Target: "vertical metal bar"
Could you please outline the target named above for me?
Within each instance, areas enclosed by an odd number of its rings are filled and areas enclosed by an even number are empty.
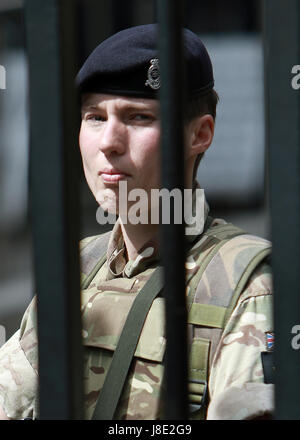
[[[300,297],[299,293],[300,279],[299,263],[300,259],[300,123],[299,117],[300,92],[292,87],[292,67],[300,62],[300,5],[298,0],[290,0],[286,5],[280,0],[265,0],[264,11],[266,108],[268,154],[269,158],[269,181],[271,216],[271,229],[273,245],[273,253],[272,260],[274,280],[274,312],[275,334],[275,401],[276,405],[275,418],[280,419],[300,419],[300,350],[294,349],[292,342],[294,325],[300,325]]]
[[[124,2],[123,0],[111,0],[110,3],[112,22],[114,32],[117,32],[125,28],[129,27],[133,25],[134,17],[133,13],[136,8],[135,5],[135,1],[132,0],[128,2]]]
[[[171,191],[175,188],[180,189],[183,196],[184,180],[184,150],[183,145],[184,79],[182,33],[182,2],[178,0],[158,0],[157,9],[159,21],[159,58],[161,73],[161,93],[160,97],[161,105],[162,131],[162,151],[161,155],[162,165],[162,187]],[[164,294],[166,301],[166,326],[167,348],[165,358],[166,371],[165,376],[165,413],[166,419],[187,419],[187,340],[185,292],[185,247],[184,224],[175,224],[173,211],[170,225],[162,225],[162,251],[165,281]]]
[[[25,9],[26,32],[30,81],[30,176],[31,212],[34,252],[35,279],[38,303],[39,373],[39,419],[82,419],[82,390],[83,386],[79,272],[78,241],[78,166],[76,128],[76,102],[74,86],[74,58],[75,33],[73,28],[75,2],[67,0],[26,0]]]

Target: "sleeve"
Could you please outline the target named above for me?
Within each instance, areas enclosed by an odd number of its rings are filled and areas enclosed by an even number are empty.
[[[0,404],[7,417],[16,420],[23,419],[27,417],[36,418],[37,384],[37,341],[35,323],[35,300],[34,298],[23,316],[20,328],[0,349]]]
[[[268,335],[273,334],[273,326],[272,281],[270,268],[264,264],[253,274],[246,288],[242,294],[226,326],[213,359],[209,382],[210,396],[210,403],[208,408],[207,419],[221,420],[267,418],[271,415],[274,409],[274,384],[265,384],[261,356],[261,352],[271,349],[267,346]]]

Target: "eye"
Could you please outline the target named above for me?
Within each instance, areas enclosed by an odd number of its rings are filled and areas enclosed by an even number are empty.
[[[152,122],[154,120],[154,116],[150,114],[142,113],[136,113],[131,116],[131,118],[133,121],[142,122]]]
[[[85,116],[85,120],[92,122],[90,123],[96,123],[103,122],[107,119],[105,117],[98,114],[88,114]]]

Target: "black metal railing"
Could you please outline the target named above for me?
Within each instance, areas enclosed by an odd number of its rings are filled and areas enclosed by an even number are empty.
[[[71,0],[60,1],[56,0],[27,0],[25,4],[26,40],[29,64],[30,114],[30,189],[35,278],[35,287],[38,294],[39,386],[39,419],[82,419],[83,390],[79,268],[78,243],[79,239],[78,180],[78,159],[76,131],[76,103],[74,83],[75,69],[75,37],[74,26],[75,2]]]
[[[273,244],[272,262],[274,281],[274,313],[275,335],[275,402],[276,408],[275,419],[300,419],[300,351],[292,347],[293,327],[300,324],[299,266],[300,256],[300,104],[300,91],[295,90],[292,86],[292,67],[300,63],[300,5],[298,0],[291,0],[285,5],[279,0],[265,0],[264,5],[265,84],[266,96],[266,125],[270,204],[271,212],[271,236]]]
[[[25,9],[30,76],[31,164],[31,196],[36,288],[38,295],[38,310],[40,419],[73,419],[82,417],[82,362],[79,282],[78,239],[78,204],[76,186],[76,141],[74,137],[76,131],[74,111],[75,105],[73,85],[74,73],[75,48],[74,27],[75,2],[52,0],[26,0]],[[171,224],[163,227],[163,256],[165,268],[165,294],[167,305],[166,328],[168,343],[166,358],[166,393],[165,397],[166,419],[184,419],[187,415],[187,391],[185,292],[185,260],[184,225]],[[161,27],[160,38],[161,65],[163,86],[161,95],[163,135],[162,139],[163,187],[170,189],[184,187],[183,152],[183,80],[181,34],[181,1],[159,1],[158,6]]]
[[[183,196],[184,182],[184,151],[183,128],[185,101],[185,85],[182,36],[183,2],[179,0],[159,0],[157,6],[159,29],[159,56],[161,72],[161,81],[160,100],[162,131],[161,152],[162,174],[162,187],[171,191],[176,188],[180,190]],[[165,396],[164,403],[166,419],[187,419],[188,415],[187,408],[187,324],[185,294],[185,224],[175,224],[174,209],[173,211],[170,224],[162,225],[162,252],[164,272],[164,295],[166,302],[166,333],[167,345],[165,357]]]
[[[78,242],[77,168],[75,99],[73,86],[75,51],[74,23],[75,3],[71,0],[25,0],[25,10],[30,77],[31,156],[30,160],[32,223],[34,244],[36,289],[38,293],[40,419],[77,419],[83,417],[82,402],[82,358]],[[289,0],[288,5],[279,0],[265,0],[264,7],[267,137],[273,250],[272,263],[274,273],[275,303],[276,419],[300,419],[300,387],[299,360],[300,352],[292,344],[294,325],[300,325],[299,265],[300,257],[300,174],[299,170],[300,156],[300,90],[293,90],[291,68],[300,63],[300,6],[298,0]],[[161,95],[162,121],[162,186],[170,190],[184,187],[183,158],[183,135],[184,83],[181,35],[181,1],[158,0],[157,7],[160,30],[160,63],[162,79]],[[167,347],[166,358],[165,403],[167,419],[187,419],[187,369],[185,291],[185,250],[184,225],[171,224],[163,228],[162,238],[165,281]]]

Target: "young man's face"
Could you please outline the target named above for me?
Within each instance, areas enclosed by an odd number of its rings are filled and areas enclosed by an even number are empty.
[[[136,188],[145,190],[150,201],[150,189],[155,188],[160,188],[160,135],[159,104],[158,100],[136,98],[99,94],[89,94],[83,97],[82,112],[82,120],[79,141],[85,175],[89,186],[96,200],[103,209],[113,213],[118,212],[119,196],[119,181],[127,181],[127,192]]]

